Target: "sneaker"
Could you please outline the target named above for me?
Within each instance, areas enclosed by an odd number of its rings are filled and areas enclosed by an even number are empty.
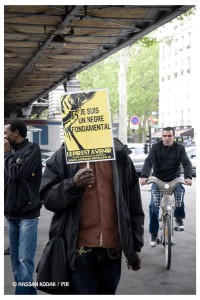
[[[183,219],[177,218],[179,219],[175,219],[175,222],[177,226],[178,230],[183,231],[185,230],[185,226],[182,220]]]
[[[151,234],[150,237],[149,242],[151,247],[155,247],[157,243],[157,236]]]

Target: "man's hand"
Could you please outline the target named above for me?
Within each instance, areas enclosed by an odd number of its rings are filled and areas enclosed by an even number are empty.
[[[139,252],[135,252],[135,262],[132,264],[127,263],[128,269],[129,271],[130,269],[136,271],[140,269],[141,269],[141,259],[139,255]]]
[[[11,147],[9,142],[5,137],[4,140],[4,152],[10,151],[11,149]]]
[[[187,185],[191,186],[192,184],[192,179],[188,178],[186,178],[185,181]]]
[[[140,184],[142,185],[146,185],[147,184],[147,180],[149,179],[145,178],[140,178]]]
[[[94,179],[93,172],[92,170],[88,168],[83,168],[85,169],[80,169],[76,174],[74,177],[74,181],[76,186],[79,187],[88,187],[93,185],[94,183]]]

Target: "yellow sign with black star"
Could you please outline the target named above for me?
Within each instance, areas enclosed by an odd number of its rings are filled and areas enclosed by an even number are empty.
[[[64,135],[66,150],[66,157],[67,163],[84,162],[89,161],[111,160],[115,159],[113,144],[112,128],[108,96],[108,93],[106,89],[100,89],[102,90],[83,91],[72,93],[67,93],[61,97],[61,104]]]

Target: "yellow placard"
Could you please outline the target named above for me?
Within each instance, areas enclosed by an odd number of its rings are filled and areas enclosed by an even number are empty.
[[[83,162],[88,161],[110,160],[115,159],[113,144],[112,130],[109,105],[107,89],[102,90],[84,91],[64,94],[61,99],[62,116],[66,149],[66,155],[67,163]]]

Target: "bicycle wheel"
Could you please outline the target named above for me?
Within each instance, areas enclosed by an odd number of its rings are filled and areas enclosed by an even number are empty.
[[[164,244],[165,254],[165,258],[166,266],[167,270],[169,270],[171,265],[171,233],[171,220],[170,215],[166,215],[165,217],[164,226],[164,232],[163,230],[164,238]]]

